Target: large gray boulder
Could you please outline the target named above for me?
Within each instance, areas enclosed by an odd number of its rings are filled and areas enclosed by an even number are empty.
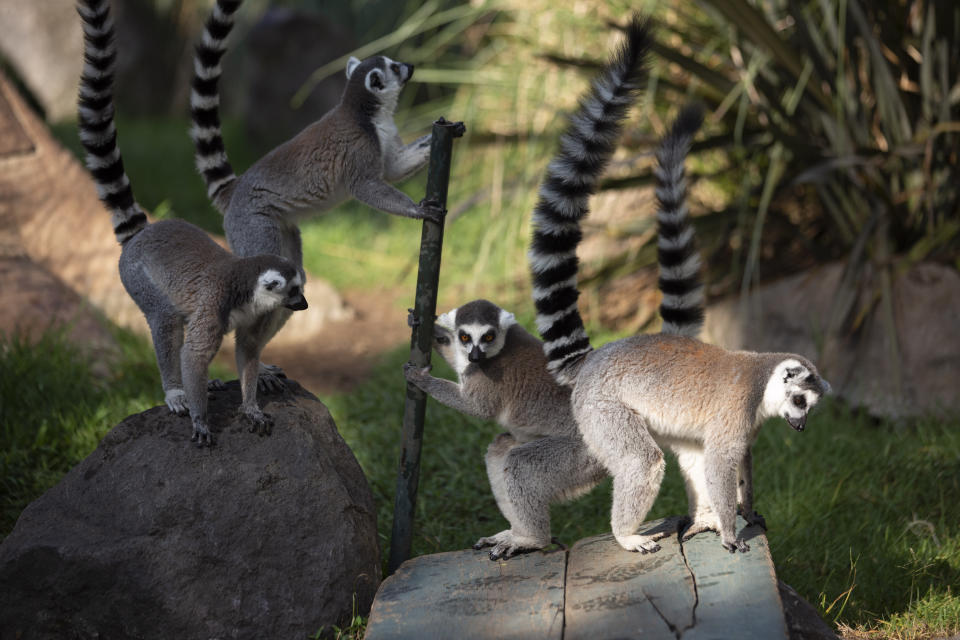
[[[200,450],[191,443],[189,420],[160,407],[129,417],[109,432],[94,452],[22,513],[14,530],[0,546],[0,638],[304,638],[325,626],[345,623],[354,603],[361,614],[368,610],[381,578],[374,503],[363,473],[323,404],[292,381],[285,392],[261,398],[261,406],[277,420],[272,435],[263,438],[249,432],[235,413],[240,401],[239,386],[234,381],[211,398],[211,421],[217,444]]]

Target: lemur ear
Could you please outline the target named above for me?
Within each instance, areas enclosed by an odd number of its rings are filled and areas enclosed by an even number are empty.
[[[383,75],[381,71],[377,69],[374,69],[369,72],[366,78],[366,86],[368,90],[377,90],[379,91],[384,89]]]
[[[451,332],[455,329],[455,316],[457,309],[455,308],[441,315],[436,319],[435,324]]]
[[[348,61],[346,68],[346,75],[349,80],[353,72],[356,68],[361,62],[358,58],[351,56]]]
[[[511,312],[501,309],[500,314],[499,321],[501,328],[506,328],[516,324],[515,315]]]

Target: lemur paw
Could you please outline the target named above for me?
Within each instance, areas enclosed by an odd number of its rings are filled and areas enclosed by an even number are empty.
[[[272,393],[279,392],[285,389],[285,385],[283,381],[286,376],[279,376],[269,373],[261,373],[258,377],[257,384],[258,392],[267,393]]]
[[[211,447],[214,443],[213,437],[207,425],[202,422],[193,422],[193,434],[190,441],[196,442],[197,447]]]
[[[225,389],[226,385],[220,378],[216,378],[208,380],[207,387],[208,392],[221,391]]]
[[[630,535],[628,536],[616,536],[617,541],[626,551],[639,551],[641,554],[654,553],[661,549],[660,545],[655,541],[663,536],[652,536]]]
[[[279,366],[260,363],[258,371],[258,379],[257,383],[258,391],[264,393],[279,392],[285,390],[285,385],[283,381],[286,377],[285,373]]]
[[[421,368],[410,362],[406,362],[403,366],[403,372],[406,379],[408,381],[415,384],[420,381],[428,377],[431,368],[429,365]]]
[[[438,224],[442,222],[447,212],[447,210],[442,207],[438,201],[431,199],[423,199],[417,206],[419,217],[425,219],[430,220]]]
[[[723,548],[732,553],[739,551],[742,553],[747,553],[750,549],[749,545],[742,539],[737,539],[733,542],[721,542]]]
[[[185,392],[181,389],[171,389],[165,393],[165,402],[170,410],[172,412],[179,415],[185,415],[189,412],[186,400]]]
[[[473,545],[473,549],[478,550],[490,546],[489,558],[494,561],[509,558],[519,554],[535,551],[544,548],[549,542],[542,542],[533,537],[516,535],[510,530],[506,530],[492,536],[481,538]]]
[[[742,516],[749,526],[758,525],[767,531],[767,526],[764,517],[753,509],[748,513],[744,513],[742,509],[738,509],[738,514]]]
[[[256,433],[260,436],[271,435],[274,423],[274,419],[270,415],[263,412],[258,409],[253,410],[243,410],[243,419],[250,423],[249,432]]]

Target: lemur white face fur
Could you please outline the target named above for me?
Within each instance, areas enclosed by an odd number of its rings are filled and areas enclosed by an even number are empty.
[[[410,64],[395,61],[380,55],[379,63],[376,67],[368,71],[364,81],[365,88],[372,93],[391,97],[395,99],[413,74],[414,66]],[[349,79],[362,61],[351,56],[346,67],[346,74]]]
[[[807,415],[817,403],[822,396],[830,391],[830,384],[796,360],[791,358],[778,363],[765,388],[760,415],[761,419],[776,416],[784,418],[792,428],[798,431],[804,431]]]
[[[477,363],[496,356],[503,347],[508,329],[516,323],[514,314],[502,309],[497,309],[498,313],[495,317],[487,317],[483,314],[473,313],[474,309],[466,306],[450,310],[437,318],[436,325],[445,331],[438,331],[435,339],[441,352],[452,352],[453,359],[451,363],[459,376],[470,363]]]
[[[305,310],[308,306],[303,293],[303,283],[299,272],[289,281],[280,273],[273,269],[267,269],[258,276],[258,281],[253,298],[253,309],[261,313],[275,309],[282,306],[292,310]]]
[[[297,273],[292,279],[288,279],[275,269],[267,269],[258,275],[252,298],[247,305],[233,310],[230,314],[228,330],[247,325],[255,321],[265,314],[282,307],[295,311],[307,309],[308,304],[303,294],[303,283],[301,275]]]

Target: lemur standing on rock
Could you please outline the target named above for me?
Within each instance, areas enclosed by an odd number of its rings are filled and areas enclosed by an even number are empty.
[[[289,259],[274,255],[236,257],[222,248],[200,229],[182,220],[164,220],[148,224],[146,215],[135,200],[117,144],[113,99],[113,78],[116,55],[113,25],[106,0],[80,0],[77,8],[83,22],[85,62],[80,83],[78,109],[80,138],[86,150],[86,164],[97,186],[99,197],[111,212],[114,231],[122,247],[119,268],[122,283],[145,316],[150,328],[167,404],[171,411],[192,416],[193,438],[200,445],[211,445],[213,441],[207,422],[207,373],[209,364],[219,348],[224,334],[236,328],[238,333],[279,309],[297,310],[306,309],[301,272]],[[272,422],[259,408],[256,401],[258,353],[250,353],[238,342],[243,414],[260,433],[268,433]]]
[[[613,477],[612,531],[624,549],[651,553],[660,549],[656,541],[666,535],[636,535],[657,494],[664,474],[663,445],[675,451],[687,488],[691,520],[684,534],[685,539],[703,530],[718,531],[725,550],[747,552],[747,543],[736,539],[734,526],[738,499],[738,472],[746,480],[739,496],[741,509],[748,520],[762,521],[753,511],[750,475],[750,448],[764,419],[781,415],[794,429],[803,430],[808,412],[830,388],[811,363],[800,355],[727,351],[681,334],[636,335],[593,350],[578,310],[576,247],[582,238],[581,221],[588,213],[588,197],[594,188],[596,173],[587,169],[603,159],[592,142],[616,133],[595,119],[609,110],[586,110],[582,118],[574,120],[540,192],[540,201],[533,214],[534,230],[529,257],[534,284],[533,296],[548,369],[559,384],[571,388],[572,413],[588,449]],[[682,309],[666,311],[696,298],[702,305],[702,292],[687,293],[685,283],[697,278],[698,258],[683,250],[692,228],[688,227],[682,159],[701,120],[697,110],[684,110],[659,153],[659,254],[665,330],[694,336],[699,328]],[[639,70],[630,83],[600,91],[625,110],[631,93],[639,88]],[[677,292],[663,284],[665,277],[682,286]],[[690,332],[678,326],[688,322]]]
[[[578,431],[570,403],[570,388],[557,383],[548,371],[542,343],[515,322],[514,315],[485,300],[475,300],[440,316],[435,325],[435,348],[457,373],[459,383],[438,379],[408,363],[404,369],[407,379],[443,404],[475,417],[495,420],[508,432],[498,435],[488,449],[485,460],[491,487],[502,514],[510,522],[510,529],[478,540],[474,548],[491,546],[491,560],[545,547],[550,541],[549,504],[570,500],[586,493],[608,475],[606,469],[588,450]],[[646,25],[635,19],[628,29],[626,42],[598,77],[571,120],[571,126],[561,142],[559,156],[549,165],[539,207],[569,208],[590,197],[613,153],[627,112],[644,80],[644,55],[650,43]],[[661,288],[665,293],[661,309],[666,333],[696,335],[703,320],[703,303],[693,231],[686,223],[681,184],[676,201],[662,201],[660,233]],[[700,122],[682,118],[661,144],[661,189],[678,191],[677,181],[682,179],[686,147]]]
[[[196,49],[191,105],[192,125],[191,134],[196,150],[196,166],[206,182],[209,197],[224,216],[225,237],[236,256],[270,254],[285,256],[296,264],[304,278],[299,219],[329,209],[351,196],[379,210],[410,218],[439,220],[444,213],[435,201],[423,201],[417,204],[389,183],[405,179],[423,167],[429,158],[431,137],[428,133],[406,146],[398,135],[394,114],[401,91],[413,74],[413,65],[395,61],[380,55],[362,61],[351,57],[346,68],[348,82],[339,104],[290,140],[272,150],[239,176],[235,175],[227,159],[220,126],[218,82],[221,74],[220,63],[240,0],[217,0]],[[238,334],[238,341],[259,352],[290,316],[285,310],[279,310]],[[261,370],[261,384],[270,389],[280,384],[269,367]]]

